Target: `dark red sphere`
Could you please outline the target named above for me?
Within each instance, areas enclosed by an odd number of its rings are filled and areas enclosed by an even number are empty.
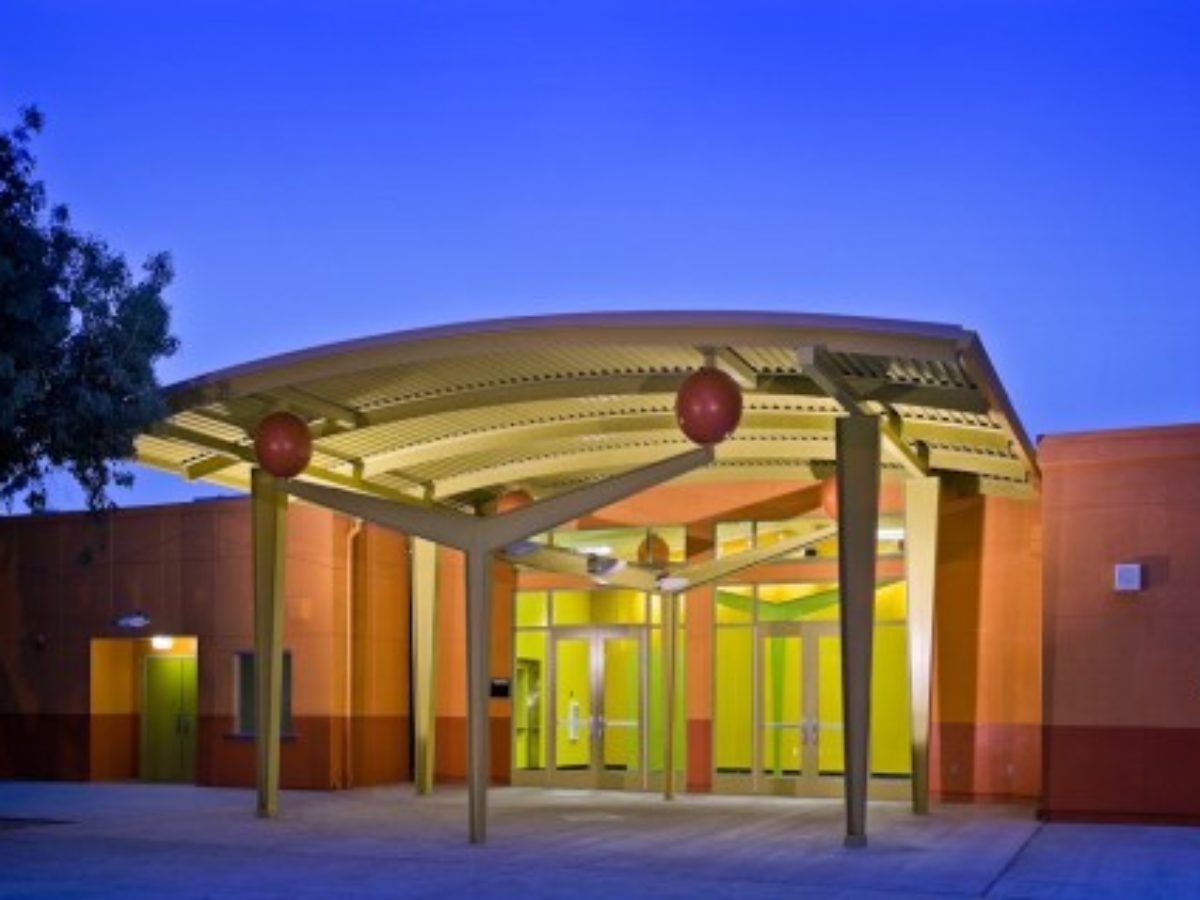
[[[503,514],[527,506],[535,500],[530,493],[523,489],[508,490],[495,500],[495,514]]]
[[[280,411],[268,415],[260,423],[255,439],[255,452],[261,467],[277,477],[289,478],[301,473],[312,459],[312,439],[305,422],[293,414]]]
[[[740,421],[743,405],[741,390],[731,377],[719,369],[705,368],[695,372],[687,378],[677,393],[675,410],[679,427],[688,438],[697,444],[708,445],[720,443],[734,432]]]
[[[820,487],[820,505],[823,510],[830,518],[837,519],[838,513],[837,478],[830,476],[821,482]]]
[[[660,567],[664,567],[670,562],[670,548],[668,544],[661,536],[654,534],[649,536],[640,543],[637,550],[637,560],[639,564]]]

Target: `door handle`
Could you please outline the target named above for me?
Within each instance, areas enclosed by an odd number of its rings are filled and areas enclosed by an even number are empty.
[[[818,724],[813,720],[805,720],[803,727],[803,740],[806,745],[817,745],[819,734]]]

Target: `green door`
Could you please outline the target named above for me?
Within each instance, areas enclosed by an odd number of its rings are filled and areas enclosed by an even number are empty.
[[[192,782],[195,777],[195,728],[197,681],[196,657],[192,656],[146,656],[144,670],[140,772],[143,780],[167,782]]]

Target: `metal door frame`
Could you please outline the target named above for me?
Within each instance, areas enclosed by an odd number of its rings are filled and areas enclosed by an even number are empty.
[[[834,796],[825,782],[832,780],[829,776],[822,777],[819,771],[818,746],[820,723],[818,719],[819,693],[819,636],[836,632],[837,622],[779,622],[759,622],[756,627],[753,654],[754,672],[752,682],[755,691],[754,714],[753,780],[755,793],[792,796]],[[766,768],[766,741],[765,688],[763,682],[765,659],[764,647],[769,638],[793,637],[800,641],[801,658],[800,677],[800,726],[802,751],[799,774],[794,776],[778,776],[769,774]],[[841,788],[841,776],[835,776],[838,792]]]
[[[549,786],[594,789],[646,789],[647,780],[648,703],[649,679],[647,626],[642,625],[625,626],[573,626],[548,629],[547,730],[546,781]],[[626,639],[635,641],[638,664],[638,713],[637,718],[638,740],[638,769],[634,772],[609,772],[604,769],[603,742],[606,714],[604,703],[604,642],[608,639]],[[588,644],[590,715],[587,723],[590,766],[581,770],[558,770],[557,749],[559,729],[558,710],[558,645],[559,640],[586,640]]]
[[[822,775],[819,770],[818,745],[821,723],[819,719],[820,638],[826,636],[840,637],[838,620],[810,620],[767,622],[759,620],[747,626],[752,634],[752,725],[751,772],[748,776],[713,773],[713,786],[719,793],[742,794],[746,793],[817,798],[835,798],[844,796],[844,776],[840,774]],[[773,776],[766,773],[764,737],[765,729],[763,671],[763,648],[767,637],[798,636],[802,643],[801,677],[802,681],[801,710],[804,736],[801,774],[797,776]],[[873,800],[905,800],[911,795],[911,778],[882,779],[871,777],[868,783],[868,797]],[[908,627],[907,619],[877,620],[875,628],[894,625]],[[713,674],[717,678],[715,654]]]

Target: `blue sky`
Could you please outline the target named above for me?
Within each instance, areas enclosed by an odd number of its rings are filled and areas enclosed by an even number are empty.
[[[69,204],[78,223],[136,260],[159,248],[172,252],[179,276],[169,295],[182,350],[161,369],[165,382],[296,347],[383,331],[481,317],[602,308],[786,309],[952,322],[979,331],[1030,433],[1200,420],[1200,397],[1190,363],[1200,319],[1200,10],[1195,3],[905,2],[550,3],[54,2],[7,1],[0,37],[0,121],[12,123],[17,106],[36,101],[48,118],[37,152],[51,196]],[[188,495],[192,488],[148,476],[124,503]]]

